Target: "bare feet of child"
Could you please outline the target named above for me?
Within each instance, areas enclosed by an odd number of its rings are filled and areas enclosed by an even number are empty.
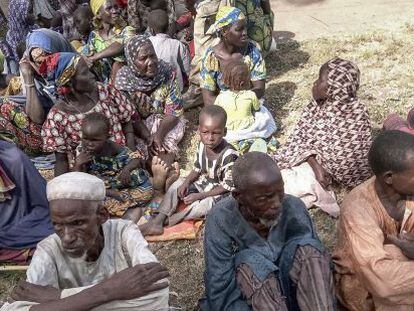
[[[155,191],[160,191],[164,193],[166,180],[170,169],[167,164],[158,157],[154,156],[152,160],[152,162],[151,167],[153,175],[153,187]]]
[[[160,214],[159,213],[156,217],[150,220],[146,223],[139,226],[139,228],[143,236],[155,235],[159,235],[163,234],[164,230],[164,223],[166,219],[166,215]]]
[[[167,177],[165,188],[165,192],[167,192],[171,185],[176,181],[177,181],[180,175],[180,166],[178,162],[174,162],[171,166],[168,178]]]

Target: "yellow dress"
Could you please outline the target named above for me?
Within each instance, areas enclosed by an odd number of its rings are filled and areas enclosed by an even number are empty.
[[[216,99],[215,104],[216,105],[223,107],[227,114],[227,122],[226,126],[229,131],[235,131],[239,130],[246,129],[253,125],[254,121],[254,111],[258,111],[260,108],[260,104],[258,99],[256,95],[253,91],[249,90],[245,90],[236,92],[228,90],[220,93]]]

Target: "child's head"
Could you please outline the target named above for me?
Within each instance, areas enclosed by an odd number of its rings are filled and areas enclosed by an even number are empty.
[[[199,125],[198,132],[199,130],[200,139],[205,146],[210,149],[214,149],[221,144],[223,138],[227,133],[226,123],[227,121],[227,116],[226,112],[222,107],[214,105],[211,105],[204,107],[200,113],[199,120]]]
[[[82,134],[82,145],[86,150],[92,154],[97,154],[101,152],[107,140],[109,139],[110,123],[107,117],[102,114],[97,112],[93,112],[93,113],[86,115],[82,122],[81,130]]]
[[[350,61],[339,58],[334,58],[323,65],[320,70],[318,80],[315,81],[312,91],[313,98],[317,101],[323,101],[327,100],[345,102],[354,101],[357,97],[357,93],[360,83],[360,71],[356,65]]]
[[[74,15],[74,24],[77,30],[80,34],[84,36],[88,36],[91,31],[92,31],[93,23],[92,24],[93,18],[93,14],[91,9],[89,5],[84,5],[77,6],[79,7],[75,10]]]
[[[328,86],[329,88],[328,81],[328,76],[329,70],[328,63],[325,63],[320,69],[318,79],[314,82],[312,90],[312,93],[314,100],[318,101],[325,100],[328,96]]]
[[[223,82],[230,90],[235,91],[247,90],[251,89],[250,74],[248,66],[244,63],[240,61],[233,61],[228,64],[225,68],[223,74]]]
[[[169,26],[169,21],[167,12],[165,10],[157,9],[150,12],[148,18],[148,25],[151,30],[155,33],[153,34],[163,33],[167,33]]]

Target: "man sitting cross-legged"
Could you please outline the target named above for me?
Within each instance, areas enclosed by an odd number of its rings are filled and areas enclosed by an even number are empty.
[[[414,310],[414,217],[413,213],[414,207],[414,136],[400,131],[386,131],[379,135],[374,142],[369,153],[369,162],[375,176],[356,188],[347,195],[342,204],[338,230],[338,245],[333,257],[336,267],[336,280],[338,299],[347,310],[355,311],[376,310],[382,311],[387,310],[397,311]]]
[[[61,175],[47,184],[47,196],[50,203],[51,219],[56,233],[39,243],[27,273],[27,282],[21,282],[12,293],[12,297],[16,302],[3,306],[2,310],[29,310],[33,311],[64,310],[143,310],[150,311],[167,309],[169,296],[168,283],[165,279],[169,276],[167,270],[160,265],[149,249],[137,226],[130,221],[122,220],[108,220],[108,214],[101,204],[105,197],[105,183],[98,178],[85,173],[75,172]]]
[[[318,238],[306,208],[300,199],[284,194],[284,184],[278,167],[267,154],[251,152],[239,158],[233,166],[233,178],[235,189],[232,196],[224,199],[215,205],[206,221],[205,236],[205,277],[206,299],[201,301],[201,310],[242,311],[273,311],[294,310],[311,311],[335,310],[332,272],[330,268],[330,259]]]

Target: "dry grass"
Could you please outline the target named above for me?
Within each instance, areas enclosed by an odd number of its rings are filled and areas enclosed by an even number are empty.
[[[407,25],[399,31],[392,33],[381,31],[370,32],[360,35],[314,40],[300,44],[293,40],[279,44],[278,51],[269,56],[267,60],[269,79],[267,86],[267,103],[281,128],[277,135],[282,143],[291,131],[300,114],[301,109],[309,100],[312,83],[317,77],[320,66],[331,58],[337,56],[351,60],[357,63],[362,73],[362,78],[359,97],[367,106],[375,129],[379,129],[383,120],[389,112],[396,112],[403,115],[413,106],[411,102],[414,91],[414,58],[410,57],[414,40],[414,26]],[[151,248],[162,263],[168,267],[171,273],[171,297],[173,305],[181,307],[185,310],[193,310],[198,300],[203,294],[203,250],[202,237],[194,241],[181,241],[153,244]],[[197,138],[195,132],[197,124],[198,110],[193,110],[187,114],[189,121],[189,129],[184,139],[181,157],[182,166],[187,172],[191,167],[191,155],[197,146]],[[336,221],[319,210],[310,210],[321,239],[331,251],[335,244]],[[22,275],[17,273],[0,273],[0,299],[7,297],[10,290]],[[344,189],[337,189],[341,198],[345,193]]]

